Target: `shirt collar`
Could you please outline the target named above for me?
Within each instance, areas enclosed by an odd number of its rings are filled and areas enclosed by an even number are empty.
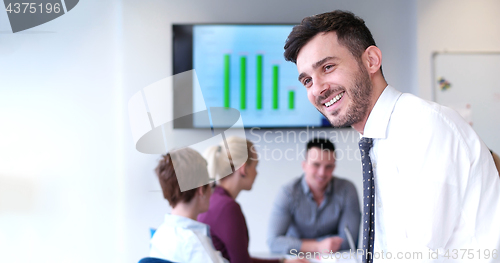
[[[192,230],[197,230],[201,231],[207,235],[208,237],[209,233],[209,226],[205,224],[191,219],[186,217],[175,215],[170,214],[166,214],[165,217],[165,223],[168,225],[182,228]]]
[[[310,187],[308,185],[305,178],[305,175],[303,175],[301,181],[301,186],[304,193],[304,194],[309,195],[307,194],[311,193]],[[325,194],[330,194],[333,190],[333,182],[334,178],[332,175],[332,177],[325,189]]]
[[[364,129],[362,137],[382,139],[386,138],[387,134],[387,129],[391,115],[394,109],[396,103],[402,93],[399,91],[388,85],[379,97],[370,113],[366,123]]]

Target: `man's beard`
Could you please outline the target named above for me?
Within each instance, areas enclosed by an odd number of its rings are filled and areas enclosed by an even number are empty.
[[[338,128],[349,127],[363,120],[366,116],[370,103],[370,99],[372,92],[372,85],[368,73],[364,67],[358,63],[358,70],[354,78],[355,83],[352,88],[348,89],[342,86],[339,88],[346,91],[345,96],[348,94],[351,99],[351,104],[347,105],[345,110],[346,112],[343,116],[339,116],[339,109],[327,114],[338,118],[332,120],[324,113],[317,108],[320,113],[324,115],[326,119],[328,119],[333,127]],[[333,90],[329,90],[322,96],[317,98],[316,105],[321,105],[320,101],[323,101],[333,93],[340,89],[335,89]]]

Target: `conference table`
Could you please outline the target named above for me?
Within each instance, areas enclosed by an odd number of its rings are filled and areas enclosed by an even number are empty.
[[[284,257],[288,259],[295,259],[299,257],[307,259],[312,263],[362,263],[361,259],[362,255],[358,255],[354,252],[352,253],[348,250],[344,251],[340,251],[336,253],[324,254],[318,255],[317,253],[315,258],[312,253],[306,254],[307,253],[300,254],[296,253],[295,255],[287,255],[275,254],[266,252],[258,253],[251,253],[251,257],[266,259],[276,259]]]

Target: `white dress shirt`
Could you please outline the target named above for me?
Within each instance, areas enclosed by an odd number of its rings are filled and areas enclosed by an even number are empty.
[[[370,153],[375,177],[376,196],[375,201],[375,254],[380,252],[378,262],[500,262],[500,236],[500,180],[489,150],[467,122],[462,119],[458,113],[446,107],[419,98],[410,94],[403,94],[388,85],[377,101],[366,123],[363,136],[375,139]],[[412,252],[422,252],[422,258],[418,259],[418,255]],[[496,259],[492,259],[492,254],[496,248]],[[402,260],[394,260],[399,256],[403,256]],[[391,260],[386,252],[391,252]],[[486,254],[490,255],[488,260]]]
[[[222,256],[213,246],[212,241],[210,237],[209,226],[189,218],[170,214],[166,214],[165,221],[156,231],[151,241],[150,257],[160,258],[179,263],[197,262],[202,263],[229,263]]]

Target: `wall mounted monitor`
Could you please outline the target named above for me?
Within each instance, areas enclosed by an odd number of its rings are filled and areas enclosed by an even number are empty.
[[[211,107],[233,108],[239,111],[245,128],[280,128],[331,127],[329,123],[311,104],[307,98],[306,90],[297,79],[298,75],[295,64],[285,61],[283,55],[285,41],[294,26],[290,24],[173,24],[173,73],[177,74],[194,69],[200,88],[193,88],[194,78],[183,80],[175,77],[174,86],[174,115],[180,116],[190,112],[198,112]],[[190,116],[174,121],[174,128],[210,128],[209,124],[205,121]]]

